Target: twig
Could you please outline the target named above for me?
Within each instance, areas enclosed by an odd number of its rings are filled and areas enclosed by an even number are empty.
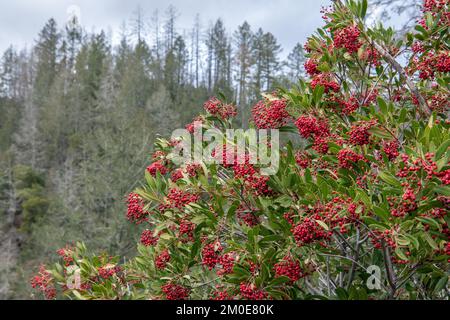
[[[388,282],[391,288],[391,290],[390,297],[393,298],[397,289],[396,284],[396,277],[391,258],[389,250],[384,241],[382,239],[382,248],[385,265],[387,274]]]
[[[356,262],[359,258],[359,254],[361,242],[359,240],[360,235],[359,228],[356,228],[356,252],[354,257],[352,258],[355,260],[352,264],[348,280],[347,286],[347,290],[350,288],[351,284],[353,281],[356,271],[356,266],[357,268]]]

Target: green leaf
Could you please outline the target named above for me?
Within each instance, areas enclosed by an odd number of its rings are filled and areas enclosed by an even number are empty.
[[[251,277],[251,272],[237,265],[236,264],[233,268],[233,273],[239,276],[247,277]]]
[[[281,285],[287,283],[291,281],[289,277],[283,276],[279,276],[281,277],[276,277],[275,279],[271,281],[269,286],[272,287]]]
[[[416,217],[417,220],[428,225],[432,225],[437,228],[435,229],[440,229],[441,227],[439,223],[435,220],[431,218],[425,217]]]
[[[434,290],[436,293],[439,292],[445,288],[449,279],[448,275],[443,275],[436,285]]]
[[[393,186],[397,187],[401,187],[401,185],[400,181],[396,178],[390,173],[386,172],[380,172],[378,175],[383,181]]]
[[[448,186],[438,186],[434,188],[434,191],[439,194],[441,194],[445,196],[450,196],[450,187]]]
[[[380,97],[378,97],[377,100],[378,104],[380,108],[380,110],[383,114],[387,114],[388,110],[388,107],[386,102]]]
[[[315,220],[321,227],[327,231],[329,231],[329,228],[327,224],[320,220]]]
[[[346,290],[344,288],[340,287],[338,288],[336,288],[335,292],[336,294],[340,301],[341,300],[347,300],[348,298],[348,294]]]
[[[82,300],[86,300],[86,298],[81,295],[77,290],[73,290],[72,292],[75,296],[77,299]]]
[[[379,129],[381,128],[373,127],[368,130],[368,131],[375,136],[376,136],[383,139],[391,139],[393,138],[391,134],[385,130]]]
[[[435,160],[439,160],[447,151],[448,153],[448,151],[450,147],[450,139],[447,140],[441,144],[436,152],[435,156]]]
[[[324,93],[324,87],[320,85],[318,86],[316,86],[313,93],[313,97],[314,99],[315,105],[319,105],[321,99]]]
[[[375,206],[373,208],[375,214],[383,220],[387,220],[389,217],[389,212],[381,207]]]
[[[363,0],[361,5],[361,9],[360,16],[363,20],[366,15],[367,11],[367,9],[368,5],[367,0]]]
[[[423,237],[427,242],[434,250],[438,250],[439,248],[435,241],[434,241],[428,233],[423,233]]]
[[[401,249],[400,248],[396,248],[395,251],[396,254],[400,259],[405,260],[407,261],[408,259]]]

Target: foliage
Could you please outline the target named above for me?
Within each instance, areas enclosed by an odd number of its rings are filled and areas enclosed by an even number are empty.
[[[450,124],[448,120],[448,33],[448,3],[441,1],[425,1],[424,17],[415,34],[408,34],[407,39],[395,41],[392,30],[379,25],[370,29],[363,24],[368,1],[357,2],[350,0],[343,4],[337,1],[333,9],[325,13],[326,25],[310,38],[306,46],[308,56],[307,69],[312,81],[300,81],[297,87],[266,97],[267,112],[284,121],[261,121],[261,105],[257,106],[254,122],[278,128],[285,120],[291,123],[280,131],[293,131],[295,124],[301,137],[308,142],[305,149],[296,150],[290,142],[283,146],[279,172],[269,178],[260,174],[260,166],[247,163],[227,165],[188,164],[177,169],[169,159],[177,141],[158,139],[152,165],[145,172],[145,183],[128,197],[128,219],[144,228],[136,257],[126,262],[105,255],[93,255],[81,243],[59,251],[65,263],[52,268],[50,286],[61,288],[65,296],[80,299],[421,299],[448,299],[448,279],[450,251],[449,210],[450,184]],[[201,117],[204,128],[231,128],[230,104],[211,99],[205,105],[206,114]],[[375,289],[369,285],[367,269],[374,265],[382,268],[381,287]],[[76,267],[81,271],[81,285],[71,289],[66,286]],[[427,76],[421,76],[423,59],[429,59]],[[401,56],[408,58],[408,65],[404,69],[396,60]],[[443,103],[432,103],[438,96]],[[50,285],[45,281],[44,294]]]

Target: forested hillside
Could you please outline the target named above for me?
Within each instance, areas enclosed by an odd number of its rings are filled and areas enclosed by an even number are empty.
[[[11,47],[1,57],[0,77],[0,298],[29,298],[29,279],[36,266],[54,254],[55,249],[83,238],[92,250],[103,250],[126,257],[134,253],[137,233],[124,220],[125,198],[136,186],[152,152],[153,141],[160,135],[167,136],[173,129],[183,127],[199,112],[203,101],[220,92],[239,103],[238,123],[247,124],[252,103],[258,100],[262,91],[270,91],[280,84],[287,86],[302,76],[304,57],[302,45],[298,44],[284,62],[280,56],[282,49],[273,34],[244,22],[235,31],[226,30],[221,19],[209,24],[197,15],[191,30],[177,31],[177,10],[170,6],[165,13],[147,18],[139,8],[122,31],[120,44],[114,44],[107,32],[87,33],[75,19],[66,25],[59,25],[51,18],[37,35],[35,45],[26,49]]]

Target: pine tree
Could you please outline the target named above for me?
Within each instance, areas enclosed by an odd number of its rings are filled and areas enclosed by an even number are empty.
[[[264,61],[263,62],[265,52],[264,49],[264,33],[260,27],[253,37],[252,48],[254,65],[253,76],[253,86],[252,99],[256,99],[258,94],[261,92],[262,86],[263,69]]]
[[[264,90],[268,91],[272,89],[273,80],[274,78],[280,70],[280,63],[279,54],[282,52],[281,47],[272,33],[269,32],[264,34],[263,39],[263,65],[262,69],[263,71],[262,76],[264,80],[265,84]]]
[[[212,31],[212,44],[214,56],[214,84],[216,89],[223,90],[225,89],[228,83],[228,75],[227,71],[228,61],[228,56],[227,52],[228,46],[228,40],[223,22],[220,18],[216,22]]]
[[[253,36],[250,25],[246,22],[237,28],[239,29],[234,33],[234,41],[237,49],[235,55],[234,59],[236,63],[236,67],[238,86],[238,101],[241,108],[241,114],[242,124],[246,123],[246,112],[245,108],[247,107],[248,101],[247,102],[248,95],[247,91],[249,82],[251,68],[253,64],[252,50]]]
[[[17,93],[15,89],[15,78],[14,80],[15,71],[14,71],[17,66],[17,55],[12,46],[10,46],[5,52],[2,57],[1,61],[0,70],[0,96],[5,97],[11,98],[15,97]]]
[[[81,46],[82,38],[82,30],[77,17],[73,16],[71,20],[66,24],[65,29],[65,38],[67,42],[68,60],[68,69],[72,70],[75,64],[75,59],[78,52]]]
[[[60,34],[57,28],[56,20],[50,19],[39,34],[39,38],[35,48],[37,59],[36,74],[34,96],[36,103],[40,106],[48,95],[51,87],[56,76],[57,72],[58,47],[60,42]]]
[[[166,20],[164,25],[165,45],[166,54],[172,50],[177,36],[176,31],[176,22],[178,15],[177,9],[172,5],[168,5],[170,6],[166,9]]]
[[[145,16],[144,9],[139,5],[138,5],[133,14],[133,16],[131,20],[131,35],[136,38],[137,42],[140,43],[144,39],[146,32],[145,20]]]
[[[289,71],[288,70],[288,75],[291,81],[293,82],[297,82],[300,77],[304,74],[303,70],[303,66],[305,62],[305,53],[303,47],[300,43],[297,43],[293,50],[292,51],[289,55],[287,59],[286,65]]]
[[[199,14],[197,14],[195,20],[195,22],[193,32],[193,50],[192,54],[194,58],[192,59],[195,61],[194,65],[195,73],[194,79],[195,77],[195,87],[197,88],[199,87],[199,83],[200,61],[200,41],[201,25],[200,18]]]

